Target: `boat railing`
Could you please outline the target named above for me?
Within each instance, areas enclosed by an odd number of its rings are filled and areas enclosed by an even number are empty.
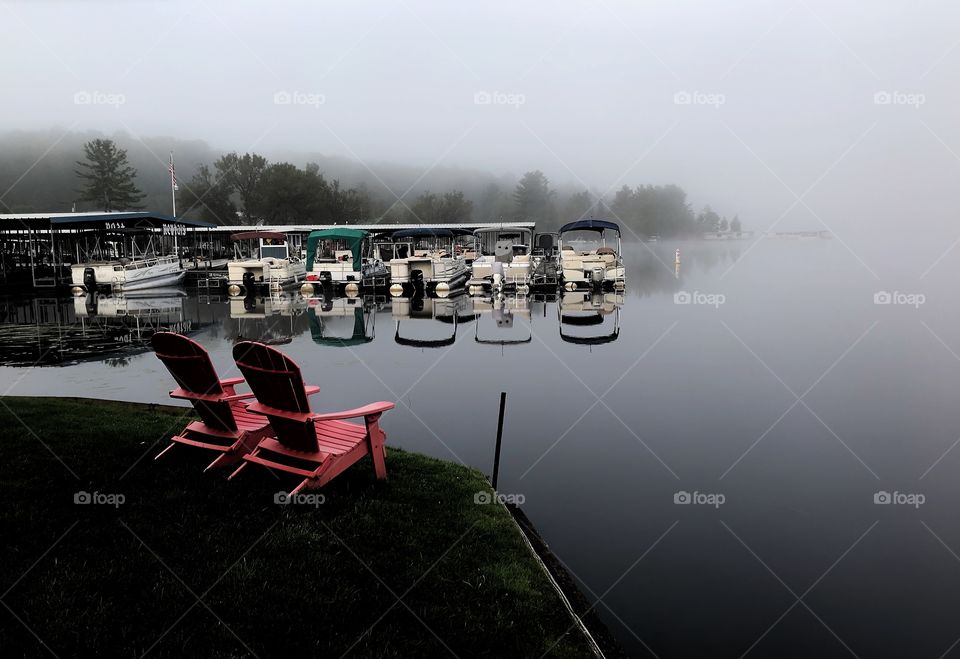
[[[115,266],[113,270],[126,270],[124,271],[136,270],[161,264],[171,263],[179,263],[179,257],[172,255],[166,255],[164,256],[158,256],[145,259],[134,260],[128,263]]]

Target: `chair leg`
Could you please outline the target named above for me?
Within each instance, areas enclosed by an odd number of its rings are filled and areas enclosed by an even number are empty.
[[[295,488],[288,495],[293,495],[297,494],[303,490],[308,488],[312,484],[313,478],[306,478]]]
[[[204,469],[204,473],[217,468],[229,466],[236,463],[242,459],[242,457],[236,454],[227,452],[220,455]]]
[[[155,456],[154,460],[158,460],[166,454],[177,445],[175,442],[171,442],[165,449]]]
[[[228,476],[227,480],[231,480],[235,477],[242,471],[251,463],[245,461],[229,476]]]
[[[387,474],[385,459],[385,434],[379,427],[378,420],[380,415],[378,414],[366,418],[367,436],[368,447],[374,467],[376,478],[379,480],[386,480]]]

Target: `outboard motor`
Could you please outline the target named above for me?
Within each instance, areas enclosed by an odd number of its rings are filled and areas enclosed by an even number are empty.
[[[88,292],[96,292],[97,286],[95,272],[94,268],[89,267],[84,269],[83,280],[84,285]]]
[[[251,271],[247,271],[243,273],[242,279],[243,285],[246,291],[247,295],[252,295],[256,290],[256,281],[255,276]]]
[[[94,291],[88,293],[85,299],[85,309],[89,317],[97,315],[97,307],[99,299],[99,295]]]
[[[416,291],[422,291],[424,283],[423,278],[423,271],[417,269],[413,269],[410,274],[410,279]]]
[[[495,292],[498,292],[502,290],[504,283],[504,271],[503,262],[497,261],[492,264],[492,287]]]

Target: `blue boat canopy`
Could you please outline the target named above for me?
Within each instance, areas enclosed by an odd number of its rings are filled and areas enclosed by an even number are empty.
[[[570,231],[593,231],[602,232],[606,230],[612,230],[620,234],[620,228],[616,223],[604,220],[587,219],[571,222],[562,226],[559,230],[560,234]]]

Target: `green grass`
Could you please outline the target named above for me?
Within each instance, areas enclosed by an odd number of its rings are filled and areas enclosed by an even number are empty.
[[[0,550],[0,645],[4,657],[45,655],[37,636],[57,656],[140,656],[265,657],[296,652],[317,656],[404,657],[539,657],[549,649],[552,657],[591,656],[503,508],[474,504],[474,494],[489,487],[480,472],[390,447],[388,436],[388,482],[375,482],[369,460],[361,461],[322,490],[327,500],[317,507],[275,505],[274,492],[292,488],[266,470],[250,468],[235,481],[226,482],[224,472],[201,474],[207,455],[183,448],[158,463],[151,459],[186,421],[170,409],[75,400],[6,397],[0,400]],[[122,506],[74,505],[74,493],[82,491],[125,495]]]

